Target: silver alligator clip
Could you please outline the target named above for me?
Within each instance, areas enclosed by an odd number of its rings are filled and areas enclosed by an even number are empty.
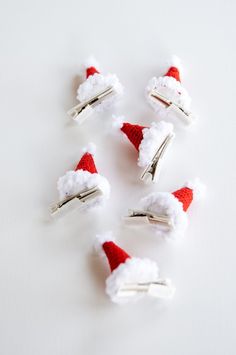
[[[127,283],[125,284],[119,289],[118,294],[119,297],[131,297],[142,293],[150,295],[157,298],[161,298],[165,299],[170,298],[174,295],[175,289],[172,284],[170,280],[169,280],[160,279],[152,282],[136,283]]]
[[[163,106],[168,107],[168,111],[175,114],[178,118],[182,119],[186,124],[191,124],[194,120],[194,116],[191,112],[184,109],[183,107],[176,103],[170,100],[166,97],[155,90],[152,90],[149,95],[150,95],[150,98],[155,101],[158,100]]]
[[[173,226],[172,219],[169,217],[165,215],[158,215],[152,212],[148,211],[134,210],[130,210],[129,212],[129,216],[125,217],[125,219],[129,222],[133,222],[139,224],[161,224],[168,228],[172,228]]]
[[[94,107],[95,107],[100,104],[103,100],[115,94],[115,91],[113,87],[108,87],[108,88],[89,99],[85,101],[78,104],[68,111],[68,113],[71,117],[74,120],[80,123],[83,123],[86,118],[93,112]]]
[[[102,195],[102,191],[96,186],[95,187],[88,189],[82,191],[73,196],[69,196],[63,200],[50,206],[50,211],[52,215],[62,210],[62,209],[69,208],[71,209],[79,205],[81,205],[85,204],[92,199],[98,196]]]
[[[151,181],[155,181],[157,176],[157,171],[158,173],[160,169],[157,169],[160,167],[163,156],[167,148],[174,137],[174,133],[170,133],[164,140],[160,146],[157,150],[151,162],[145,169],[140,178],[142,180],[146,180],[148,181],[151,177]]]

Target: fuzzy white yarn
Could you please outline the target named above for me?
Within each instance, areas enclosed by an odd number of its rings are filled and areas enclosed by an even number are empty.
[[[140,202],[140,206],[142,210],[147,211],[154,213],[158,215],[164,215],[170,217],[173,225],[173,228],[170,229],[161,224],[153,224],[151,225],[154,230],[156,234],[164,236],[168,238],[177,239],[183,235],[188,223],[187,213],[183,211],[183,206],[181,202],[171,193],[165,192],[155,192],[150,194],[144,198]]]
[[[201,182],[199,178],[196,178],[192,181],[190,181],[185,184],[185,186],[193,190],[193,194],[194,200],[198,201],[199,200],[205,197],[206,193],[206,186]]]
[[[115,94],[102,100],[102,102],[94,108],[95,111],[100,112],[112,106],[123,93],[123,87],[120,82],[118,78],[115,74],[108,74],[105,76],[101,74],[95,73],[94,75],[90,75],[79,87],[77,91],[77,99],[81,102],[85,101],[100,93],[109,87],[113,87]]]
[[[123,125],[125,118],[124,116],[117,116],[113,114],[112,116],[113,120],[112,123],[112,127],[116,129],[121,129]]]
[[[90,209],[95,207],[99,207],[103,204],[105,200],[109,199],[110,193],[110,185],[107,179],[101,175],[96,173],[92,174],[90,172],[82,170],[78,170],[76,171],[68,171],[64,176],[60,177],[57,184],[57,188],[59,192],[60,200],[62,200],[69,196],[72,196],[76,194],[85,189],[88,189],[93,187],[98,186],[102,192],[102,195],[96,197],[84,205],[84,209]]]
[[[106,242],[114,242],[115,240],[115,239],[112,232],[110,231],[108,231],[102,234],[97,234],[95,238],[94,245],[94,249],[99,255],[104,257],[105,255],[103,248],[103,244]]]
[[[106,280],[106,292],[113,302],[121,304],[136,300],[143,296],[142,294],[135,295],[132,297],[119,297],[118,293],[120,288],[127,283],[139,283],[152,282],[157,280],[159,276],[159,270],[157,264],[153,261],[147,259],[133,258],[128,259],[117,267]]]
[[[96,145],[94,143],[90,142],[87,146],[82,149],[82,152],[85,153],[91,153],[89,154],[94,155],[96,151]]]
[[[163,142],[165,138],[166,138],[168,134],[173,133],[173,125],[164,121],[159,121],[161,122],[153,122],[149,128],[144,128],[143,131],[143,138],[139,147],[139,149],[138,166],[143,167],[144,167],[148,166],[151,162],[153,157],[157,150]]]

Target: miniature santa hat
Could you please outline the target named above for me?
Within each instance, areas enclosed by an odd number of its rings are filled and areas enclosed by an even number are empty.
[[[115,74],[110,74],[104,75],[100,73],[99,66],[98,62],[92,57],[89,57],[87,61],[86,61],[84,65],[85,73],[86,80],[80,85],[77,91],[77,98],[80,102],[84,102],[99,94],[103,92],[109,88],[113,89],[112,95],[104,96],[103,100],[97,105],[94,108],[95,111],[101,111],[113,105],[117,100],[123,93],[123,87],[120,82],[118,78]]]
[[[94,160],[94,155],[96,148],[94,144],[90,143],[87,147],[83,149],[83,154],[75,169],[67,172],[64,176],[60,177],[58,181],[57,186],[61,201],[67,197],[77,195],[81,191],[95,187],[97,187],[101,190],[102,194],[98,196],[89,202],[86,207],[100,206],[105,200],[109,198],[110,194],[110,185],[107,179],[98,173]]]
[[[155,122],[151,123],[151,127],[142,126],[135,124],[131,124],[127,122],[123,122],[123,117],[114,117],[114,126],[118,128],[126,135],[129,140],[133,145],[138,152],[138,166],[145,168],[151,163],[154,156],[158,149],[164,141],[168,135],[174,136],[173,128],[173,124],[163,121]]]
[[[205,185],[202,184],[199,179],[195,179],[193,182],[189,182],[185,184],[185,186],[171,193],[165,192],[155,192],[150,194],[141,200],[140,203],[141,208],[145,211],[151,212],[157,215],[162,216],[170,217],[172,227],[168,228],[161,224],[152,224],[157,234],[176,239],[184,234],[188,222],[187,215],[187,211],[193,201],[194,200],[198,200],[203,197],[204,197],[206,189]]]
[[[146,97],[148,101],[151,105],[155,111],[162,115],[162,117],[170,113],[168,110],[169,107],[164,105],[158,100],[153,100],[150,94],[152,91],[156,91],[165,97],[169,100],[174,102],[178,105],[182,107],[184,110],[189,111],[191,102],[191,98],[187,92],[182,86],[180,77],[181,65],[179,58],[175,56],[172,56],[168,69],[164,75],[160,77],[154,77],[150,80],[146,89]]]
[[[97,251],[107,258],[111,272],[106,281],[106,292],[114,303],[125,303],[139,299],[144,294],[131,291],[126,294],[122,294],[122,288],[126,285],[128,285],[152,283],[159,280],[159,270],[156,263],[148,259],[143,259],[132,257],[128,254],[115,243],[111,232],[108,232],[101,235],[97,235],[96,238],[95,247]],[[166,289],[158,294],[155,291],[155,294],[149,293],[156,297],[165,298],[173,296],[173,288],[170,281],[166,279]]]

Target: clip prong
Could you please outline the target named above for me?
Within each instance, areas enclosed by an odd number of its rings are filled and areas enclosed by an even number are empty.
[[[71,207],[76,206],[79,204],[83,204],[96,197],[102,195],[102,191],[96,186],[95,187],[88,189],[82,191],[75,195],[71,196],[69,196],[63,200],[50,206],[50,211],[53,216],[56,212],[59,212],[61,208],[66,207]]]
[[[190,124],[193,122],[194,118],[193,114],[189,111],[188,111],[181,106],[175,102],[170,100],[163,95],[158,92],[159,91],[153,90],[152,90],[149,95],[152,100],[158,100],[163,106],[168,107],[169,107],[169,111],[171,111],[175,113],[176,115],[177,116],[183,120],[184,120],[185,123]]]
[[[135,283],[129,283],[125,284],[119,289],[118,294],[119,297],[129,297],[133,296],[137,294],[144,293],[148,294],[154,297],[161,298],[171,298],[173,295],[175,291],[174,287],[171,284],[170,280],[166,280],[160,279],[158,280],[153,282]]]
[[[157,215],[154,213],[147,211],[133,210],[132,212],[130,209],[129,214],[130,215],[125,218],[129,221],[136,222],[143,224],[143,223],[154,224],[162,224],[169,228],[173,228],[173,224],[171,218],[167,216],[163,215]]]
[[[150,177],[151,175],[151,181],[155,181],[156,179],[157,171],[163,157],[164,153],[169,145],[171,141],[174,137],[174,134],[170,133],[170,134],[166,136],[166,137],[156,152],[152,160],[152,161],[146,168],[142,174],[140,179],[143,180],[148,180]]]
[[[72,118],[73,119],[80,122],[81,124],[92,112],[94,107],[95,107],[99,104],[106,98],[115,94],[114,88],[112,87],[108,87],[108,88],[89,99],[84,102],[82,102],[78,104],[68,111],[68,113]]]

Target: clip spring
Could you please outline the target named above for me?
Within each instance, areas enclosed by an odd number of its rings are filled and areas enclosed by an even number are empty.
[[[170,133],[164,140],[161,145],[158,149],[153,158],[152,161],[147,167],[142,174],[140,178],[142,180],[148,180],[151,174],[151,181],[155,181],[158,166],[159,166],[165,152],[171,141],[174,137],[174,133]]]
[[[137,283],[129,283],[125,284],[119,289],[118,294],[119,297],[129,297],[133,296],[137,294],[145,293],[158,298],[171,298],[173,295],[175,290],[170,281],[168,280],[159,279],[159,280],[151,282]]]
[[[102,191],[96,186],[95,187],[88,189],[82,191],[75,195],[71,196],[68,197],[61,201],[50,206],[50,211],[52,215],[59,211],[64,207],[67,206],[77,205],[78,203],[83,204],[92,199],[98,196],[102,195]]]
[[[113,87],[108,87],[108,88],[101,92],[84,102],[78,104],[68,111],[68,113],[72,118],[73,119],[77,121],[78,119],[81,124],[92,112],[94,107],[95,107],[101,103],[104,99],[115,94],[115,92]]]
[[[167,216],[163,215],[157,215],[153,213],[148,211],[143,211],[135,210],[131,211],[130,209],[129,214],[130,215],[126,217],[127,220],[132,221],[143,223],[154,224],[162,224],[169,228],[173,228],[173,224],[171,218]]]
[[[193,114],[189,111],[185,110],[183,107],[176,103],[170,100],[163,95],[158,92],[159,91],[153,90],[149,94],[152,100],[157,100],[161,103],[166,107],[169,107],[170,110],[174,112],[178,116],[185,121],[185,123],[189,124],[192,123],[193,119]]]

